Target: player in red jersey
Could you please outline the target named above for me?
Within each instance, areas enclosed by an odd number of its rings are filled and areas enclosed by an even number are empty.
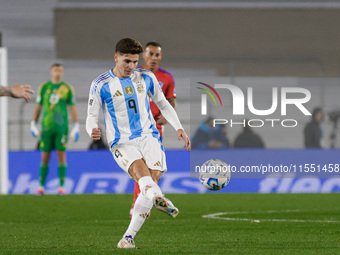
[[[175,83],[171,74],[165,70],[159,67],[162,57],[162,47],[158,42],[152,41],[146,44],[145,49],[143,53],[143,57],[145,64],[141,67],[147,70],[152,71],[158,80],[161,87],[166,98],[175,109],[176,105]],[[164,126],[167,122],[154,102],[153,103],[150,98],[150,105],[152,113],[157,125],[156,125],[159,132],[161,141],[162,141],[164,129]],[[137,182],[135,182],[134,191],[134,199],[130,213],[130,217],[132,217],[133,210],[134,204],[140,192],[139,186]]]

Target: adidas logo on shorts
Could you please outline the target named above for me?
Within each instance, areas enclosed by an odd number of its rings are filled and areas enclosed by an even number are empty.
[[[161,163],[158,161],[153,165],[156,166],[157,166],[161,167]]]

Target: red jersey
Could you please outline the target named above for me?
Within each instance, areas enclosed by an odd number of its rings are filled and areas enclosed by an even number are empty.
[[[173,78],[171,74],[160,67],[154,74],[156,77],[162,89],[166,99],[172,98],[176,98],[175,87],[175,83]],[[154,119],[157,120],[157,118],[161,113],[156,104],[150,99],[150,107],[153,114]],[[160,137],[164,136],[163,135],[163,128],[162,126],[157,124],[156,126],[160,133]]]

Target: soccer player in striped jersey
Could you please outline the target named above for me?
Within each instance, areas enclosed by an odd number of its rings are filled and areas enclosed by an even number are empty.
[[[176,104],[175,83],[173,77],[170,73],[163,69],[159,67],[162,57],[162,47],[158,42],[152,41],[146,44],[145,49],[142,55],[145,63],[144,66],[141,67],[154,73],[159,83],[166,98],[175,110]],[[167,121],[161,113],[156,104],[150,99],[150,105],[153,116],[156,122],[156,126],[160,134],[161,141],[163,140],[164,126],[167,122]],[[132,217],[134,204],[140,192],[139,186],[137,182],[135,182],[134,191],[134,198],[131,210],[130,211],[130,217]]]
[[[114,58],[116,66],[98,77],[92,83],[89,96],[88,111],[86,122],[86,129],[92,140],[98,140],[101,136],[101,131],[98,125],[99,110],[103,111],[105,122],[107,140],[114,158],[118,165],[133,179],[138,182],[141,192],[135,203],[133,216],[127,230],[118,244],[117,248],[135,248],[134,237],[145,221],[147,215],[154,205],[157,209],[166,213],[174,218],[178,215],[179,211],[164,195],[157,184],[162,174],[167,170],[164,150],[159,138],[159,134],[150,109],[149,96],[156,103],[162,114],[175,129],[179,140],[183,139],[185,143],[184,147],[190,152],[191,146],[190,141],[181,124],[174,109],[165,98],[157,80],[152,72],[137,67],[139,56],[143,51],[142,45],[136,40],[129,38],[124,38],[117,43]]]

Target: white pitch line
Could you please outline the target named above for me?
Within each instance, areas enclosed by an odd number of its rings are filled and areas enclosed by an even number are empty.
[[[301,210],[269,210],[267,211],[247,211],[227,212],[223,212],[205,215],[202,216],[202,218],[216,219],[220,220],[235,221],[247,221],[254,222],[258,223],[262,221],[273,222],[297,222],[308,223],[306,222],[313,223],[340,223],[340,221],[322,220],[310,220],[290,219],[258,219],[240,218],[222,217],[218,217],[224,215],[243,214],[264,213],[273,214],[271,213],[285,212],[289,213],[294,212],[301,212]]]

